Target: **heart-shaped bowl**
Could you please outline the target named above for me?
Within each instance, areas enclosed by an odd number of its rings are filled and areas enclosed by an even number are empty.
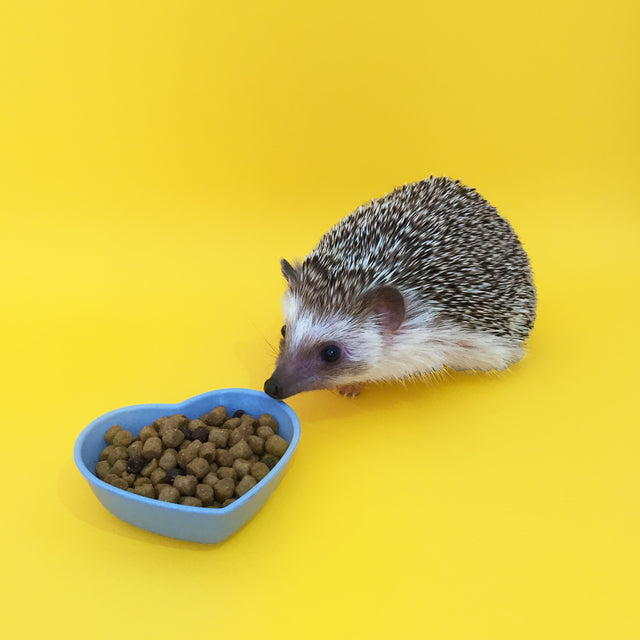
[[[299,442],[301,433],[299,419],[293,410],[283,402],[274,399],[262,392],[249,389],[234,388],[210,391],[176,404],[149,404],[124,407],[105,414],[91,422],[78,436],[74,449],[74,461],[102,505],[120,519],[143,529],[168,537],[202,543],[217,543],[223,541],[242,527],[259,511],[283,477]],[[103,436],[112,425],[117,424],[137,436],[141,429],[161,417],[182,414],[191,419],[198,418],[219,405],[225,406],[230,415],[240,409],[256,417],[264,413],[270,414],[279,422],[278,434],[290,443],[287,450],[270,472],[251,489],[228,506],[221,508],[196,507],[170,503],[144,497],[115,487],[99,479],[93,471],[106,444]]]

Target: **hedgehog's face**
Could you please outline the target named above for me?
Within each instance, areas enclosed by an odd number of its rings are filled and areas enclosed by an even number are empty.
[[[283,301],[283,314],[285,319],[275,371],[265,383],[264,391],[274,398],[283,399],[304,391],[324,389],[361,382],[367,379],[372,363],[384,358],[385,347],[389,337],[389,326],[396,330],[404,317],[404,306],[400,294],[381,287],[377,290],[381,295],[368,295],[358,314],[321,310],[305,305],[291,289],[286,292]],[[380,301],[387,296],[395,296],[393,311],[388,304],[385,313],[381,313]],[[387,319],[394,324],[387,326]]]
[[[336,386],[361,380],[366,373],[367,365],[364,356],[367,351],[371,353],[377,350],[376,344],[371,344],[368,349],[361,331],[355,329],[347,319],[334,316],[319,316],[304,312],[300,314],[292,313],[292,306],[289,306],[282,332],[279,354],[275,370],[265,385],[265,392],[275,398],[282,399],[304,391],[332,388]]]

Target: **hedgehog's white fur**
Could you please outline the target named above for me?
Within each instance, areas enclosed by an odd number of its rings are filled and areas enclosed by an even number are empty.
[[[367,361],[367,381],[389,381],[413,376],[418,372],[424,374],[441,370],[446,366],[455,370],[503,370],[521,359],[524,353],[520,346],[514,346],[512,341],[482,332],[469,331],[453,324],[447,326],[434,322],[433,314],[409,302],[407,309],[407,318],[398,331],[391,335],[385,335],[373,317],[363,323],[339,313],[319,314],[301,304],[297,297],[286,291],[283,297],[283,315],[288,331],[289,348],[293,351],[305,345],[331,342],[348,343],[348,351],[343,357]],[[352,379],[347,377],[333,382],[344,385],[362,381],[359,376]]]

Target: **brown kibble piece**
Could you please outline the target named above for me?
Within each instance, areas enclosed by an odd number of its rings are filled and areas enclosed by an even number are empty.
[[[134,493],[141,496],[153,499],[157,498],[156,497],[155,489],[151,483],[147,484],[137,485],[136,486],[134,482]]]
[[[137,487],[145,485],[152,485],[152,481],[148,478],[144,477],[138,477],[134,482],[134,487]]]
[[[231,466],[233,463],[234,458],[230,451],[226,449],[217,449],[216,454],[216,459],[217,463],[220,467]]]
[[[171,448],[175,448],[179,446],[184,440],[185,436],[183,432],[177,429],[167,429],[162,437],[162,441],[165,446]]]
[[[259,426],[256,430],[256,435],[265,440],[270,437],[275,433],[271,427],[269,426],[261,425],[263,426]]]
[[[100,460],[96,465],[95,471],[98,478],[104,481],[106,477],[111,471],[111,467],[106,460]]]
[[[173,468],[177,465],[177,454],[175,449],[168,449],[163,453],[158,462],[159,467],[167,471]]]
[[[223,429],[217,427],[213,427],[210,431],[209,438],[209,442],[213,443],[217,448],[222,448],[227,446],[228,439],[230,434],[229,430]]]
[[[151,482],[155,485],[163,483],[166,476],[166,471],[159,467],[150,473],[150,478]]]
[[[142,469],[141,474],[142,476],[146,477],[150,477],[151,473],[156,469],[158,468],[158,460],[154,458]]]
[[[210,465],[203,457],[197,457],[188,464],[186,468],[189,473],[194,476],[198,479],[202,479],[210,470]]]
[[[232,446],[229,450],[229,452],[232,456],[234,460],[238,458],[242,458],[246,459],[250,458],[253,452],[245,440],[244,439]],[[276,435],[271,437],[277,437]]]
[[[113,444],[113,441],[115,436],[118,432],[122,430],[122,428],[118,425],[113,425],[113,426],[109,428],[106,432],[104,436],[105,441],[109,444]]]
[[[229,498],[233,496],[235,488],[235,483],[232,478],[226,478],[219,480],[213,488],[216,501],[223,502]]]
[[[278,435],[273,435],[268,438],[265,442],[265,450],[270,454],[278,457],[282,457],[286,451],[288,447],[289,443]]]
[[[186,469],[188,464],[197,457],[197,451],[190,446],[186,448],[179,451],[177,455],[177,462],[180,467]]]
[[[185,496],[179,499],[180,504],[187,506],[200,507],[204,506],[202,500],[196,497],[192,496]]]
[[[264,454],[266,455],[262,456],[261,460],[269,469],[273,469],[278,462],[278,458],[276,456],[269,454]]]
[[[129,456],[127,448],[122,446],[114,446],[109,454],[108,459],[109,464],[113,465],[117,460],[127,460]]]
[[[241,478],[250,473],[251,466],[251,462],[245,459],[239,458],[234,461],[232,468],[236,471],[238,478]]]
[[[177,414],[169,417],[165,416],[160,418],[153,423],[153,427],[157,429],[159,435],[162,437],[171,430],[178,430],[184,425],[188,424],[188,418]]]
[[[194,475],[186,475],[184,476],[179,476],[175,478],[173,485],[179,492],[182,495],[188,495],[190,496],[194,495],[198,482]]]
[[[136,478],[135,474],[124,472],[121,476],[127,483],[129,487],[133,487]]]
[[[222,428],[230,430],[234,429],[240,425],[240,418],[231,418],[227,420],[222,424]]]
[[[127,450],[130,458],[141,456],[142,454],[143,443],[140,440],[136,439],[127,447]]]
[[[210,442],[206,442],[200,447],[199,452],[199,457],[204,458],[208,463],[215,462],[216,458],[216,447],[214,443]]]
[[[217,478],[222,479],[230,477],[235,481],[237,478],[237,471],[230,466],[225,466],[219,468],[217,472]]]
[[[231,498],[224,500],[221,505],[222,508],[228,506],[234,502],[235,500],[234,498]]]
[[[128,482],[119,476],[112,473],[108,473],[104,480],[109,484],[120,489],[125,490],[129,488]]]
[[[163,447],[162,446],[162,442],[160,438],[156,436],[157,437],[151,437],[146,440],[143,445],[142,455],[145,459],[149,460],[153,458],[158,458],[161,456]]]
[[[234,429],[229,433],[228,444],[229,447],[233,447],[236,444],[241,440],[243,440],[245,435],[240,427]]]
[[[203,415],[201,419],[207,424],[214,427],[218,427],[224,423],[228,418],[228,412],[224,406],[220,406],[215,408],[207,414]]]
[[[127,447],[133,442],[134,438],[130,431],[122,429],[114,435],[113,442],[114,446],[122,446]]]
[[[269,473],[270,469],[265,463],[261,462],[256,462],[251,465],[250,473],[258,482],[262,480]]]
[[[170,485],[164,485],[160,490],[158,494],[157,499],[162,501],[174,503],[178,502],[180,495],[179,491],[175,487]]]
[[[202,479],[202,483],[208,485],[212,487],[217,483],[220,478],[218,476],[216,472],[210,472]]]
[[[235,493],[239,498],[243,495],[257,484],[257,480],[251,475],[245,475],[238,483],[235,489]]]
[[[214,492],[213,487],[207,484],[198,484],[195,493],[195,497],[199,498],[202,502],[202,506],[209,506],[213,504],[214,500]]]
[[[250,435],[246,437],[246,441],[253,453],[259,456],[263,455],[264,451],[264,440],[257,435]]]
[[[113,445],[109,445],[103,449],[99,457],[99,461],[106,461],[113,450],[114,449]]]
[[[149,438],[154,437],[158,437],[158,432],[151,426],[144,426],[140,432],[138,437],[140,441],[144,444]]]
[[[117,459],[111,467],[111,473],[120,476],[127,471],[127,461],[124,459]]]
[[[278,424],[275,418],[269,414],[265,413],[259,416],[258,421],[259,425],[264,426],[269,426],[276,434],[278,431]]]

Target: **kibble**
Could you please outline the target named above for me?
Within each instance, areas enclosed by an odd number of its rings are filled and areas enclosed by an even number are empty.
[[[169,485],[164,485],[161,489],[158,494],[157,499],[163,501],[174,503],[178,502],[180,496],[180,492],[173,486]]]
[[[204,458],[208,463],[215,462],[216,458],[216,449],[215,445],[211,442],[206,442],[199,448],[199,457]]]
[[[105,481],[115,487],[126,490],[129,486],[126,480],[115,474],[110,473],[105,477]]]
[[[128,453],[130,458],[138,457],[142,455],[143,443],[139,440],[134,440],[127,448]]]
[[[288,442],[278,435],[273,435],[268,438],[265,442],[265,449],[268,453],[277,457],[282,457],[286,451],[288,447]]]
[[[183,476],[179,476],[175,478],[173,485],[179,492],[182,495],[186,496],[186,495],[190,496],[194,495],[198,482],[195,476],[191,475],[185,475]]]
[[[122,459],[126,460],[129,456],[126,448],[122,446],[113,446],[113,447],[109,454],[108,459],[109,464],[113,465],[116,461]]]
[[[258,419],[240,409],[230,418],[225,406],[220,406],[196,419],[190,419],[183,415],[164,416],[141,429],[137,437],[129,430],[114,424],[105,434],[105,446],[94,469],[97,477],[115,487],[151,499],[203,508],[224,508],[243,495],[264,478],[277,463],[288,447],[288,442],[277,435],[278,425],[272,416],[263,413]]]
[[[270,426],[260,425],[256,430],[256,435],[265,440],[276,433],[274,431]]]
[[[232,468],[237,472],[237,477],[241,479],[246,475],[250,473],[251,468],[252,464],[249,460],[239,458],[234,461]]]
[[[250,435],[246,437],[246,441],[253,453],[259,456],[263,455],[264,451],[264,440],[257,435]]]
[[[235,481],[237,478],[237,474],[236,470],[232,467],[228,466],[224,466],[219,468],[217,472],[217,479],[231,478]]]
[[[261,462],[256,462],[251,465],[250,472],[253,477],[259,482],[269,473],[270,469],[265,463]]]
[[[147,464],[146,459],[141,455],[137,455],[129,458],[127,462],[127,472],[135,474],[140,474]]]
[[[112,444],[115,446],[121,446],[128,447],[132,443],[134,438],[130,431],[122,429],[114,435]]]
[[[167,471],[177,466],[177,454],[175,449],[167,449],[162,455],[158,461],[159,467]]]
[[[197,485],[195,493],[195,497],[200,499],[202,502],[202,506],[211,506],[214,501],[214,492],[213,487],[202,483]]]
[[[202,416],[202,421],[209,425],[214,427],[218,427],[224,423],[229,417],[227,410],[224,406],[220,406],[215,408],[210,412]]]
[[[275,456],[270,454],[264,454],[266,455],[262,456],[261,461],[262,462],[271,470],[277,464],[278,460],[279,459]]]
[[[142,455],[148,460],[154,458],[159,458],[162,453],[162,440],[158,436],[148,438],[145,442],[143,446]]]
[[[239,498],[243,495],[257,484],[257,480],[253,476],[249,475],[245,475],[238,483],[235,488],[235,493]]]
[[[139,436],[139,440],[143,443],[151,437],[158,437],[158,432],[151,426],[144,426],[140,432]]]
[[[216,501],[222,502],[232,497],[234,493],[235,489],[235,481],[231,478],[226,478],[219,480],[213,488]]]
[[[158,460],[154,458],[145,466],[141,472],[141,475],[146,477],[150,477],[151,473],[156,469],[158,468]]]
[[[163,483],[166,476],[166,471],[158,466],[150,475],[151,482],[155,485]]]
[[[105,441],[109,444],[113,444],[113,441],[117,433],[123,429],[118,425],[114,425],[108,429],[104,436]]]
[[[120,459],[115,461],[111,468],[111,473],[120,476],[127,471],[127,467],[128,463],[124,459]]]
[[[234,445],[229,449],[229,452],[232,456],[234,460],[238,458],[242,458],[246,459],[250,458],[253,453],[247,442],[243,439]]]
[[[258,424],[261,426],[267,426],[271,428],[275,434],[278,430],[278,424],[274,417],[269,414],[265,414],[261,414],[258,418]]]
[[[200,507],[204,506],[202,500],[197,497],[193,496],[187,496],[180,498],[180,504],[187,506]]]
[[[164,480],[165,483],[170,484],[174,484],[175,479],[179,476],[186,475],[185,471],[179,467],[175,467],[167,470]]]
[[[162,441],[165,446],[171,448],[176,448],[184,441],[185,437],[184,433],[178,429],[170,429],[165,431],[164,435],[162,437]]]
[[[217,464],[221,467],[230,466],[233,464],[234,457],[233,456],[228,449],[217,449],[216,454],[216,460]]]
[[[153,499],[155,499],[155,491],[153,485],[149,483],[150,484],[137,485],[137,487],[134,483],[134,492],[138,495]]]
[[[186,468],[189,474],[191,474],[198,479],[202,479],[210,470],[210,465],[205,459],[201,457],[197,457],[188,464]]]
[[[212,443],[218,448],[223,448],[227,446],[229,434],[228,430],[216,427],[212,427],[210,431],[208,440]]]
[[[192,441],[199,441],[203,443],[207,442],[209,437],[209,431],[204,424],[201,426],[199,426],[192,430]]]
[[[101,480],[105,480],[106,476],[110,473],[111,467],[106,460],[102,460],[97,463],[96,468],[96,474]]]

